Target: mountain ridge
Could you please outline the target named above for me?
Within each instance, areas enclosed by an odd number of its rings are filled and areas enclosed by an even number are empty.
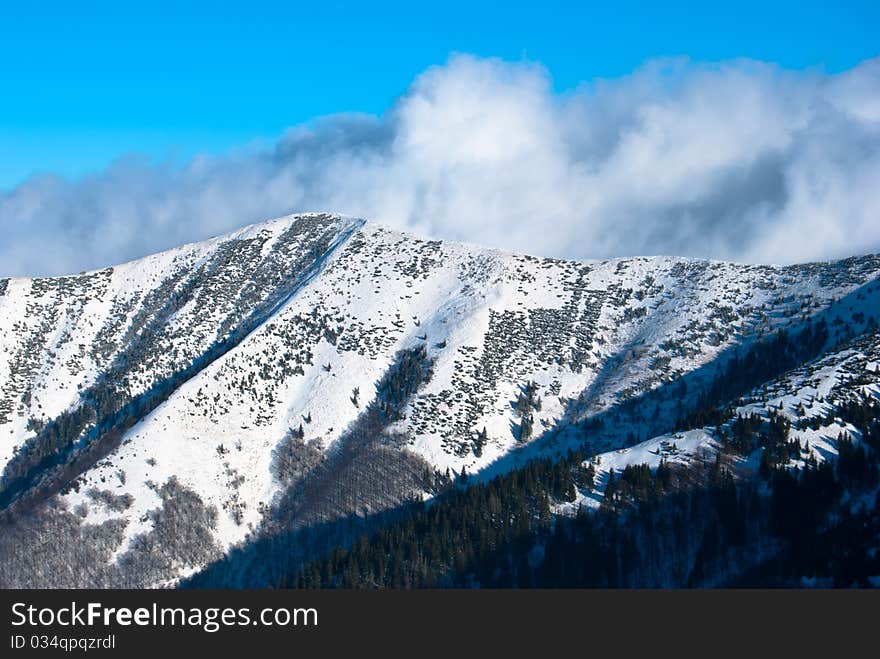
[[[108,531],[110,549],[96,574],[74,583],[160,585],[185,576],[271,527],[377,513],[413,495],[430,498],[432,483],[419,472],[476,473],[517,452],[553,455],[580,441],[574,430],[602,415],[609,419],[595,451],[614,450],[673,431],[676,401],[659,401],[653,420],[612,419],[629,401],[675,382],[726,355],[789,327],[802,330],[824,313],[831,326],[827,346],[872,330],[877,320],[879,256],[779,267],[673,257],[640,257],[587,261],[562,261],[419,238],[355,218],[316,213],[257,223],[227,234],[110,268],[71,277],[6,280],[0,300],[0,380],[7,383],[0,401],[0,433],[5,487],[11,467],[79,404],[84,416],[36,453],[67,466],[72,437],[89,445],[88,433],[118,432],[118,446],[86,465],[59,497],[38,503],[47,516],[64,515],[65,524]],[[208,553],[172,555],[165,566],[144,568],[143,558],[172,500],[188,498],[202,519],[200,539]],[[33,478],[51,481],[54,473],[31,459]],[[130,404],[143,396],[156,396],[132,414]],[[230,349],[212,353],[212,346],[231,337]],[[402,480],[382,467],[382,461],[399,466]],[[650,437],[629,437],[635,427]],[[332,473],[325,466],[342,454]]]

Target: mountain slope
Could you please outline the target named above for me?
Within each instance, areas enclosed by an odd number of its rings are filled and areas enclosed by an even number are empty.
[[[358,220],[315,214],[284,218],[103,271],[67,278],[0,281],[0,498],[11,533],[0,574],[4,585],[160,585],[191,573],[237,545],[276,528],[301,527],[392,508],[411,496],[432,496],[434,475],[503,472],[535,455],[559,453],[583,442],[584,429],[601,420],[603,430],[592,437],[594,451],[611,451],[674,430],[676,419],[698,404],[697,393],[737,352],[783,328],[794,334],[822,323],[826,331],[815,353],[870,331],[880,304],[879,257],[779,268],[662,257],[573,262],[504,253],[461,244],[427,241]],[[91,548],[86,559],[72,560],[67,540],[37,556],[27,555],[28,538],[48,532]],[[66,567],[35,574],[34,561]]]

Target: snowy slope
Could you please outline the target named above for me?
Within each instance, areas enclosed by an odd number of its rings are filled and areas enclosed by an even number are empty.
[[[573,514],[579,506],[598,507],[603,499],[610,472],[620,473],[626,466],[645,464],[655,470],[662,462],[687,464],[695,460],[713,461],[722,441],[719,432],[731,435],[733,421],[739,416],[755,416],[763,422],[769,421],[772,415],[786,419],[792,423],[788,441],[799,443],[803,448],[799,457],[789,460],[788,467],[804,468],[810,459],[818,463],[833,459],[838,455],[837,441],[842,435],[860,442],[860,430],[835,414],[841,404],[867,398],[880,399],[880,331],[875,329],[835,350],[751,391],[734,406],[727,421],[717,426],[663,434],[632,446],[604,452],[590,458],[596,473],[594,488],[578,492],[576,501],[558,506],[558,512]],[[760,449],[752,455],[737,458],[732,466],[735,473],[744,477],[757,471]]]
[[[108,560],[118,562],[155,523],[151,512],[163,505],[161,486],[173,478],[218,512],[210,534],[221,552],[253,535],[286,487],[273,472],[273,451],[290,431],[301,432],[303,443],[329,460],[345,450],[352,429],[377,399],[377,386],[404,350],[424,345],[431,375],[402,405],[399,416],[383,430],[436,471],[493,473],[542,452],[565,450],[566,428],[603,415],[649,391],[702,371],[731,350],[783,327],[798,328],[814,316],[846,318],[836,331],[864,331],[880,306],[880,258],[873,256],[838,262],[780,268],[662,257],[573,262],[511,254],[468,245],[424,240],[376,225],[336,215],[290,216],[103,271],[73,277],[0,281],[0,466],[7,466],[58,416],[111,387],[114,409],[153,391],[161,391],[160,404],[141,407],[109,454],[85,466],[61,496],[61,510],[72,511],[86,526],[121,521],[124,529]],[[710,431],[694,431],[677,439],[665,434],[676,413],[662,406],[649,420],[605,425],[602,469],[633,462],[656,462],[669,441],[684,455],[712,444]],[[830,388],[845,358],[842,353],[813,375],[813,390],[802,379],[780,388],[784,406]],[[515,404],[532,382],[531,433],[523,433],[523,416]],[[169,579],[201,567],[177,561]],[[633,441],[657,435],[650,443],[618,452]],[[818,452],[827,448],[820,436],[810,438]]]

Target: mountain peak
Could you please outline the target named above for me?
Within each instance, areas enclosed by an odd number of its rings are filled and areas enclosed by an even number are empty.
[[[69,277],[3,280],[0,297],[0,506],[9,520],[36,506],[75,538],[93,528],[104,534],[89,577],[62,584],[156,585],[185,576],[238,545],[270,531],[387,510],[411,496],[432,496],[426,473],[492,476],[540,455],[559,455],[584,442],[585,429],[601,423],[602,435],[590,438],[594,452],[615,451],[671,432],[690,394],[666,395],[673,383],[686,381],[694,391],[740,351],[781,329],[796,333],[822,320],[832,328],[828,343],[868,331],[879,300],[877,256],[781,268],[667,257],[572,261],[515,254],[459,243],[423,239],[360,219],[322,213],[286,216],[111,268]],[[158,541],[183,514],[205,552],[178,555],[166,565],[148,564],[143,547]],[[693,449],[706,442],[695,435]]]

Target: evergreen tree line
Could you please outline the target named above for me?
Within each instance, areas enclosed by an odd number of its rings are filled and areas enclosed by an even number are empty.
[[[722,401],[732,401],[753,388],[820,355],[828,342],[830,334],[825,319],[805,326],[800,332],[792,333],[783,328],[770,338],[753,343],[742,355],[735,355],[722,367],[718,368],[711,381],[700,393],[696,404],[688,413],[680,413],[675,424],[678,431],[720,424],[730,417],[730,409],[721,408]]]
[[[377,395],[376,403],[383,414],[391,421],[403,419],[403,409],[406,403],[422,384],[431,379],[434,360],[429,358],[426,347],[423,343],[413,348],[402,350],[396,356],[394,362],[376,386]]]
[[[577,452],[558,462],[536,461],[484,484],[454,488],[393,524],[356,540],[349,549],[340,548],[324,559],[307,563],[282,582],[282,586],[308,588],[530,587],[665,587],[739,585],[798,585],[807,578],[838,586],[868,585],[868,577],[880,573],[880,557],[872,550],[880,533],[880,502],[877,498],[880,408],[874,399],[865,398],[842,405],[838,413],[861,430],[861,443],[843,435],[838,440],[839,460],[818,462],[806,459],[802,468],[788,468],[788,426],[780,416],[761,423],[752,418],[738,419],[727,447],[714,457],[699,459],[687,466],[663,462],[657,469],[635,464],[609,476],[603,501],[595,513],[580,507],[576,516],[553,514],[554,505],[575,500],[575,488],[590,489],[596,468]],[[769,455],[753,478],[735,478],[727,465],[736,454],[737,441]],[[851,504],[860,498],[868,502],[860,507]]]

